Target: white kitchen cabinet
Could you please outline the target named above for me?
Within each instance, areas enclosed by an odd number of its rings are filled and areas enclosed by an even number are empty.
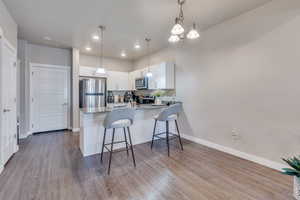
[[[105,73],[97,73],[97,69],[100,69],[96,67],[80,66],[79,73],[80,76],[93,77],[106,77],[107,75],[105,71],[103,72]]]
[[[148,71],[152,72],[152,77],[149,77],[148,84],[148,88],[152,90],[163,89],[175,89],[175,67],[174,63],[170,62],[165,62],[151,66],[150,66],[149,70],[148,67],[130,72],[107,71],[106,75],[107,77],[107,90],[115,91],[120,90],[120,91],[131,90],[135,90],[135,79],[145,77]]]
[[[152,77],[149,77],[148,88],[153,90],[158,89],[175,89],[175,67],[174,63],[168,62],[164,62],[159,64],[151,66],[150,69],[151,74],[152,72]]]
[[[107,90],[111,90],[113,91],[120,90],[124,91],[127,90],[131,90],[131,88],[129,82],[129,74],[130,73],[126,72],[108,71],[107,74]]]
[[[136,89],[135,86],[135,80],[138,78],[142,77],[141,72],[140,70],[136,70],[134,71],[129,73],[129,86],[130,90],[134,90]]]

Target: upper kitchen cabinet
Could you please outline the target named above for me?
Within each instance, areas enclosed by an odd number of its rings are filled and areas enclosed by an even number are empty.
[[[156,89],[175,89],[175,67],[174,63],[170,62],[164,62],[157,65],[154,65],[150,67],[150,72],[152,72],[152,77],[149,77],[148,84],[148,88],[151,89],[155,90]]]
[[[128,90],[132,90],[131,89],[129,82],[129,73],[127,72],[112,71],[108,71],[107,74],[107,90],[115,91],[120,90],[124,91]]]
[[[139,78],[143,77],[142,71],[140,70],[134,70],[136,71],[129,72],[129,86],[130,90],[134,90],[136,89],[135,85],[135,81],[138,77]]]
[[[91,77],[105,77],[108,75],[104,72],[106,71],[102,68],[92,67],[84,66],[80,66],[79,73],[80,76]]]

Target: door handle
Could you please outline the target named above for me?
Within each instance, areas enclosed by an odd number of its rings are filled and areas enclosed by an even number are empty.
[[[3,111],[4,113],[12,111],[9,109],[3,109]]]

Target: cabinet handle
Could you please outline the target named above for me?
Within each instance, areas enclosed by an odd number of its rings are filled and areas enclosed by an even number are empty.
[[[4,109],[3,111],[4,113],[12,111],[9,109]]]

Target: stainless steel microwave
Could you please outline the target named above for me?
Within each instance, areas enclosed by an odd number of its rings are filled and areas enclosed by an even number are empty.
[[[146,77],[142,77],[144,78],[139,78],[135,79],[135,88],[138,90],[148,89],[148,78]]]

